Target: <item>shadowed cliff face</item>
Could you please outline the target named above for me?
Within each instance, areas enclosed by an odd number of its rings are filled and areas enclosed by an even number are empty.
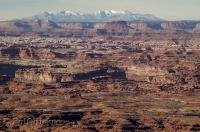
[[[74,79],[77,80],[81,80],[96,79],[96,80],[101,79],[126,79],[125,71],[122,70],[116,67],[100,67],[100,68],[94,71],[90,71],[86,73],[82,73],[75,75]]]
[[[4,64],[0,63],[0,68],[1,66],[0,70],[0,74],[3,75],[5,75],[10,77],[14,77],[15,73],[18,69],[22,68],[22,66],[14,65],[10,64],[12,65],[8,64]]]

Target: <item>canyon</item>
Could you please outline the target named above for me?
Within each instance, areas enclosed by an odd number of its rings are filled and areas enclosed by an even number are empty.
[[[17,21],[0,22],[0,131],[22,131],[26,132],[35,131],[53,131],[57,132],[62,131],[86,131],[90,132],[107,131],[113,132],[146,131],[200,131],[200,97],[200,46],[199,21],[176,21],[172,22],[168,21],[140,22],[121,21],[101,22],[53,22],[49,20],[15,20]]]

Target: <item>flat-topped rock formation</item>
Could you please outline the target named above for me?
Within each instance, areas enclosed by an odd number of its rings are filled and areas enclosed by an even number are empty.
[[[67,37],[72,37],[79,36],[86,37],[84,36],[96,37],[99,35],[108,36],[112,35],[113,36],[120,36],[124,35],[129,36],[135,35],[135,34],[144,32],[149,33],[172,33],[187,32],[193,34],[194,32],[195,34],[198,29],[198,21],[164,21],[142,22],[127,22],[123,21],[103,22],[56,22],[45,20],[20,20],[16,21],[10,21],[0,22],[0,35],[3,36],[41,36],[45,37],[46,36]]]

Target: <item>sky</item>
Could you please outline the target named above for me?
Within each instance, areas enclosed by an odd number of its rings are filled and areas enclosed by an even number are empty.
[[[86,13],[93,12],[101,10],[109,10],[126,11],[126,10],[135,12],[136,13],[147,14],[151,14],[164,19],[169,20],[200,20],[200,0],[0,0],[0,21],[3,20],[11,20],[11,19],[27,17],[35,15],[41,13],[45,11],[58,12],[64,10],[74,11],[77,12]]]

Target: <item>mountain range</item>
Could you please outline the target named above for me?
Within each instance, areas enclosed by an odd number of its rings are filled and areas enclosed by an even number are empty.
[[[63,11],[55,13],[49,12],[44,12],[34,16],[21,19],[18,19],[10,21],[0,21],[0,36],[21,36],[25,35],[26,36],[30,35],[47,36],[57,36],[61,37],[78,36],[97,36],[101,35],[105,36],[114,35],[127,35],[131,36],[140,33],[150,33],[148,34],[157,33],[178,33],[176,34],[183,33],[200,33],[200,21],[167,21],[149,14],[138,14],[128,11],[123,11],[103,10],[105,11],[100,11],[92,13],[80,13],[69,11]]]
[[[26,18],[24,19],[34,19],[43,20],[47,20],[55,22],[100,22],[119,21],[142,21],[146,22],[153,21],[162,21],[163,19],[157,17],[150,14],[140,14],[134,13],[130,11],[121,11],[107,10],[103,10],[101,11],[90,13],[81,13],[69,11],[61,11],[56,13],[50,12],[44,12],[36,15],[32,17]]]

